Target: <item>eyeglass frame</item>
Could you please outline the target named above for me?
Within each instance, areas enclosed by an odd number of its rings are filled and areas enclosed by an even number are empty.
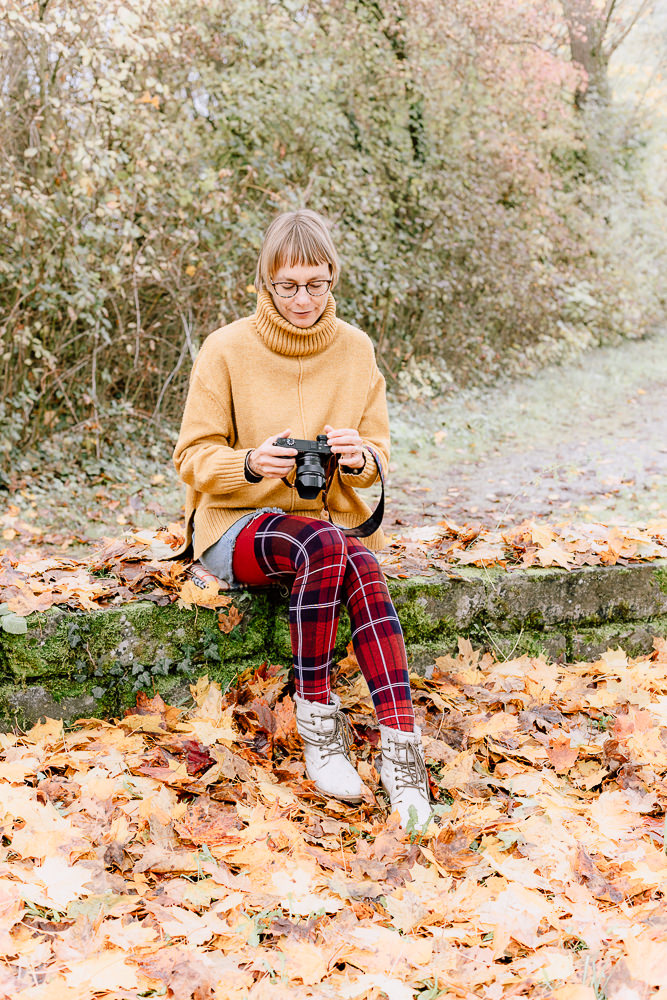
[[[270,281],[276,295],[282,299],[290,299],[295,297],[301,287],[305,288],[309,296],[313,298],[320,298],[329,292],[333,279],[331,278],[326,279],[322,278],[318,278],[305,283],[288,282],[286,281],[278,282]],[[276,290],[276,284],[295,284],[297,289],[289,295],[283,295]],[[319,281],[324,281],[328,284],[326,290],[320,293],[313,293],[308,289],[308,285]]]

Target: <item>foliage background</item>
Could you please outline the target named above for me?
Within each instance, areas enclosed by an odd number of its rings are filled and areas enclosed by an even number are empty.
[[[130,0],[7,0],[0,18],[0,197],[3,243],[0,265],[0,447],[4,452],[66,426],[96,426],[128,410],[156,419],[178,417],[192,357],[208,331],[255,308],[251,280],[263,230],[275,212],[307,204],[331,217],[345,272],[337,293],[340,313],[372,334],[391,385],[406,393],[432,391],[526,371],[617,337],[642,337],[664,318],[665,211],[664,128],[656,121],[651,96],[662,84],[657,68],[638,88],[620,88],[615,99],[580,101],[583,71],[570,59],[564,5],[527,0],[410,0]]]

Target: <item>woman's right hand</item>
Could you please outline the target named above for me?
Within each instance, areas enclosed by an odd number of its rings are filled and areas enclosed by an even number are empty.
[[[250,453],[247,460],[250,471],[256,475],[266,478],[275,478],[279,479],[287,476],[294,467],[297,450],[293,448],[276,447],[273,442],[280,438],[287,438],[292,436],[292,429],[288,428],[283,431],[268,438]]]

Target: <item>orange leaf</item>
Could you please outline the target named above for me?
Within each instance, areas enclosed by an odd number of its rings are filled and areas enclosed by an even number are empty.
[[[221,611],[218,615],[218,627],[223,633],[228,634],[242,621],[243,615],[234,605],[231,605],[227,613]]]
[[[554,738],[547,750],[548,757],[557,772],[565,771],[572,767],[578,758],[579,753],[578,748],[571,746],[570,740],[564,733]]]

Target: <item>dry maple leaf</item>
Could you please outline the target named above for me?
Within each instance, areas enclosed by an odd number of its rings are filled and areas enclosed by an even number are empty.
[[[214,610],[229,605],[231,601],[231,596],[220,592],[220,586],[216,583],[210,582],[203,589],[191,580],[187,580],[180,586],[178,606],[190,609],[193,605]]]
[[[605,878],[581,843],[578,847],[574,868],[577,873],[585,883],[595,898],[606,900],[613,903],[619,903],[623,898],[623,893]]]
[[[546,752],[555,770],[559,772],[566,771],[572,767],[578,759],[579,753],[578,748],[571,745],[570,739],[566,734],[562,733],[552,738]]]
[[[435,862],[448,872],[464,872],[469,868],[478,866],[482,860],[480,854],[470,848],[470,844],[475,841],[478,831],[471,831],[459,828],[448,827],[437,835],[431,842],[429,848]]]
[[[240,839],[238,831],[243,827],[234,808],[226,807],[202,795],[198,800],[190,805],[180,820],[175,823],[175,828],[181,837],[195,844],[211,846],[230,843],[238,843]]]
[[[236,606],[231,605],[226,613],[222,611],[218,612],[218,627],[223,633],[228,634],[242,621],[243,615]]]

